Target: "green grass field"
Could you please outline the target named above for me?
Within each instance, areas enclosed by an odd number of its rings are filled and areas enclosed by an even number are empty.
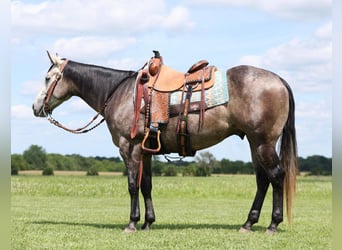
[[[255,176],[214,176],[205,178],[195,177],[155,177],[153,181],[153,197],[157,219],[152,230],[147,232],[141,231],[131,234],[123,233],[122,229],[127,225],[129,217],[129,199],[126,176],[99,176],[95,177],[77,176],[13,176],[12,181],[12,196],[11,205],[12,209],[11,238],[12,249],[151,249],[316,249],[332,249],[332,177],[298,177],[297,190],[293,213],[294,217],[291,229],[286,220],[280,225],[278,233],[272,236],[263,233],[270,222],[271,212],[271,192],[268,192],[259,223],[255,225],[253,234],[242,234],[238,232],[248,213],[255,191]],[[141,196],[142,219],[144,211],[143,200]]]

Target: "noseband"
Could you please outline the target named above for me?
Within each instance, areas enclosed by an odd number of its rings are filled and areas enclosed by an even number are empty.
[[[60,66],[60,72],[57,76],[55,80],[53,82],[48,89],[47,93],[44,99],[44,103],[43,112],[46,114],[51,114],[52,111],[51,110],[49,106],[49,102],[56,86],[59,81],[62,77],[62,74],[66,65],[68,62],[68,60],[65,60]]]

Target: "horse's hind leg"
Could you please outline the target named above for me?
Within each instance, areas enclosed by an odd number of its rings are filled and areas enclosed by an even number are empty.
[[[276,232],[278,226],[283,220],[283,186],[284,182],[285,172],[279,165],[279,159],[274,146],[266,144],[258,145],[257,152],[258,158],[260,162],[267,172],[268,178],[272,185],[273,191],[273,195],[272,220],[267,230],[267,232],[271,233]]]
[[[273,189],[273,199],[272,220],[266,232],[276,232],[278,226],[283,220],[283,184],[285,171],[279,166],[279,159],[275,149],[274,145],[266,144],[260,144],[256,149],[255,153],[257,164],[257,166],[261,166],[263,169],[259,167],[257,169],[257,185],[258,190],[253,204],[246,222],[242,228],[247,230],[251,230],[252,225],[257,222],[260,214],[261,208],[270,182]]]
[[[152,181],[151,160],[151,155],[145,155],[144,158],[144,163],[142,179],[141,186],[141,191],[143,195],[144,199],[145,207],[145,221],[142,227],[143,230],[148,230],[151,228],[152,224],[155,220],[155,215],[153,206],[151,193],[152,189]]]
[[[258,154],[260,157],[260,161],[262,161],[267,172],[270,181],[272,185],[273,193],[272,192],[273,199],[272,216],[272,220],[267,230],[268,233],[272,233],[276,232],[278,226],[283,220],[283,205],[284,185],[284,181],[285,173],[284,169],[280,167],[279,163],[279,159],[274,147],[269,145],[260,145],[258,148]]]
[[[262,167],[258,166],[255,167],[256,171],[256,175],[257,189],[253,204],[248,215],[247,221],[246,221],[242,227],[241,226],[240,232],[248,232],[252,230],[253,223],[254,224],[258,222],[262,206],[270,183],[268,179],[267,175],[265,171]]]

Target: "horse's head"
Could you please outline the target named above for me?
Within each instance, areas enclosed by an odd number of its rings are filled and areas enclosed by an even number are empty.
[[[67,63],[67,60],[62,58],[57,55],[52,55],[47,51],[49,57],[52,64],[49,69],[46,75],[44,84],[43,85],[36,97],[33,106],[33,111],[35,116],[44,117],[51,113],[52,113],[53,109],[60,105],[63,102],[71,97],[69,86],[68,82],[63,78],[63,72],[64,68]]]

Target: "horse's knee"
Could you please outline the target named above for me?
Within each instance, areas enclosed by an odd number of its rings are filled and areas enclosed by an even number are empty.
[[[134,178],[134,175],[129,173],[128,176],[128,190],[131,196],[139,195],[138,194],[138,190],[139,190],[137,185],[136,178]]]
[[[128,190],[131,195],[137,195],[138,193],[138,189],[136,184],[134,183],[129,183],[128,186]]]

